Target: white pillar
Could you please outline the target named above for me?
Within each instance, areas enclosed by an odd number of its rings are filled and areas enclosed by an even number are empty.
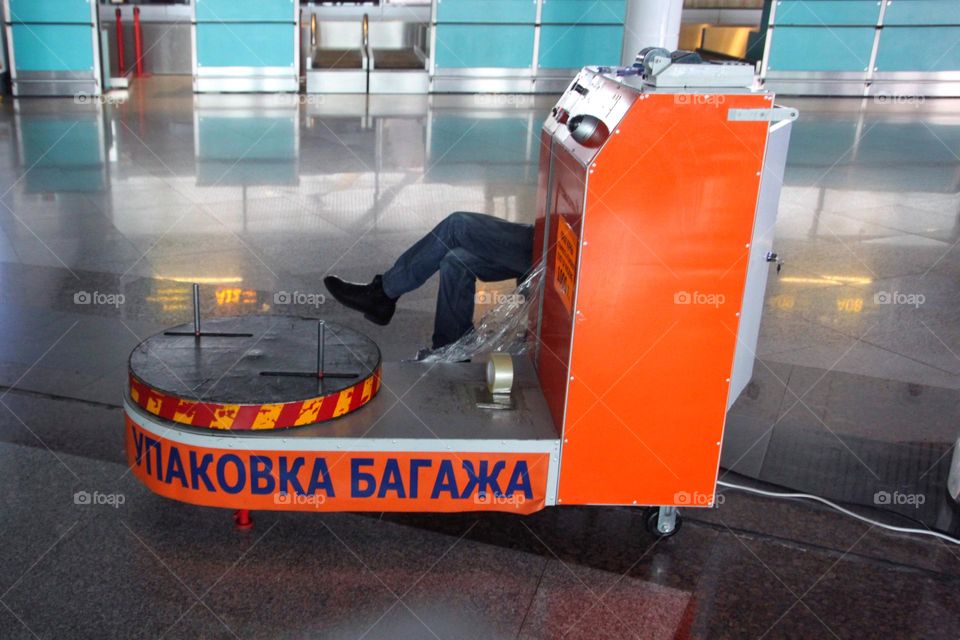
[[[625,14],[623,44],[620,63],[625,66],[632,65],[638,52],[645,47],[656,46],[673,51],[678,47],[683,0],[628,0]]]

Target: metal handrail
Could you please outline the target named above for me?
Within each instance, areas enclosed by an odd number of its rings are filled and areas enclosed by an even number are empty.
[[[362,42],[363,48],[368,54],[369,42],[369,16],[365,13],[363,17],[362,24]]]

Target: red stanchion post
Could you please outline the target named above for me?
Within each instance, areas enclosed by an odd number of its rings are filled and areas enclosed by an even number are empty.
[[[249,509],[239,509],[234,512],[235,528],[242,531],[253,529],[253,519]]]
[[[122,16],[121,9],[117,8],[115,13],[116,19],[117,51],[118,67],[119,75],[123,77],[126,73],[124,55],[124,42]]]
[[[136,61],[136,77],[141,78],[143,75],[143,60],[142,37],[140,14],[140,7],[135,7],[133,11],[134,19],[134,37]]]

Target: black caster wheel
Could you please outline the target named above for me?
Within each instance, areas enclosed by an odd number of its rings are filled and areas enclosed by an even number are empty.
[[[679,531],[682,525],[682,518],[679,512],[676,513],[674,523],[672,529],[665,531],[661,530],[658,526],[659,520],[659,508],[654,507],[646,510],[645,517],[645,523],[647,531],[654,537],[660,539],[671,537]]]

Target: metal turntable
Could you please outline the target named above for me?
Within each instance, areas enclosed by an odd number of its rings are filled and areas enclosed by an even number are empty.
[[[242,430],[284,429],[307,425],[346,415],[366,405],[380,389],[381,353],[373,340],[350,328],[309,318],[280,316],[251,316],[218,318],[206,322],[202,328],[196,315],[194,325],[181,325],[151,337],[139,344],[129,358],[129,398],[147,413],[183,425],[205,429]]]

